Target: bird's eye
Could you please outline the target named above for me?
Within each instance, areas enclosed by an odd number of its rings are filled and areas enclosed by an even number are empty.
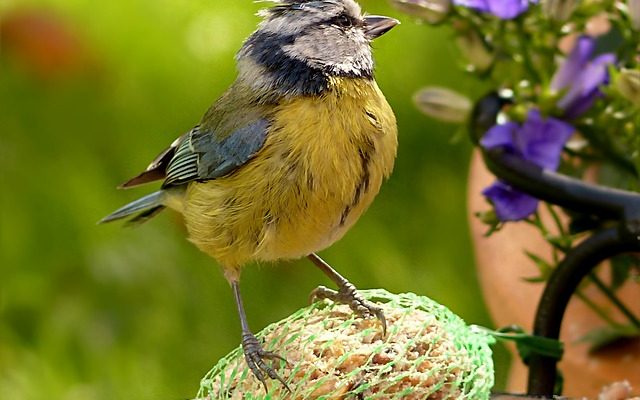
[[[341,15],[336,18],[336,25],[343,27],[348,27],[352,26],[352,19],[345,15]]]

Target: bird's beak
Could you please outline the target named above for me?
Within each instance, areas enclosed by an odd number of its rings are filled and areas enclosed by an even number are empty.
[[[401,22],[391,17],[370,15],[364,17],[365,27],[365,33],[368,38],[372,40],[382,35],[387,32],[400,23]]]

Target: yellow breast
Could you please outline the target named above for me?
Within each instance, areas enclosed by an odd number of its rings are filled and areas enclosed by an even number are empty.
[[[273,121],[264,146],[251,160],[229,176],[201,183],[190,183],[185,196],[183,210],[190,238],[198,247],[215,258],[226,268],[238,268],[251,260],[273,260],[301,257],[324,248],[340,238],[365,210],[378,192],[383,180],[392,170],[397,147],[397,131],[395,118],[391,109],[374,81],[341,78],[332,80],[331,89],[323,96],[298,98],[280,104],[275,112]]]

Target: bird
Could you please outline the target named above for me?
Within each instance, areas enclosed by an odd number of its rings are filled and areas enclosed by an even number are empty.
[[[337,291],[320,285],[311,294],[311,300],[329,299],[346,304],[361,318],[378,318],[386,334],[386,322],[381,307],[363,298],[352,284],[316,254],[341,238],[369,206],[392,171],[397,151],[397,123],[393,112],[375,79],[371,42],[398,25],[399,21],[390,17],[365,14],[355,0],[270,0],[273,4],[258,13],[262,19],[257,28],[245,41],[236,56],[237,78],[205,113],[200,122],[159,154],[143,172],[122,184],[119,188],[129,188],[155,181],[162,181],[160,189],[128,204],[102,219],[101,223],[124,219],[134,225],[145,222],[167,207],[182,214],[190,242],[217,261],[232,289],[240,320],[242,349],[249,368],[267,389],[267,378],[278,380],[288,389],[286,382],[273,368],[273,361],[286,360],[277,353],[266,351],[249,326],[240,291],[241,268],[252,262],[270,262],[307,257],[337,285]]]

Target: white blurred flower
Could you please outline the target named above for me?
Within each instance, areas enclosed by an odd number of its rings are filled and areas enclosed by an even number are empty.
[[[461,123],[466,121],[472,109],[472,103],[467,97],[450,89],[439,87],[428,87],[420,90],[414,96],[414,101],[419,110],[428,115],[437,119],[448,122]]]
[[[576,0],[541,0],[542,9],[546,16],[553,20],[561,22],[568,20],[571,16],[576,6]]]
[[[627,399],[634,400],[630,397],[632,394],[632,387],[628,381],[620,381],[612,384],[603,388],[598,397],[598,400],[622,400]]]
[[[403,12],[414,17],[416,17],[429,23],[434,24],[441,22],[449,13],[451,9],[451,0],[390,0],[390,2],[394,7]]]
[[[494,60],[494,55],[489,50],[483,40],[477,32],[472,30],[463,33],[456,38],[456,42],[464,55],[475,70],[483,71],[490,67]]]
[[[614,86],[621,95],[635,105],[640,107],[640,70],[634,69],[622,69],[615,77]]]

